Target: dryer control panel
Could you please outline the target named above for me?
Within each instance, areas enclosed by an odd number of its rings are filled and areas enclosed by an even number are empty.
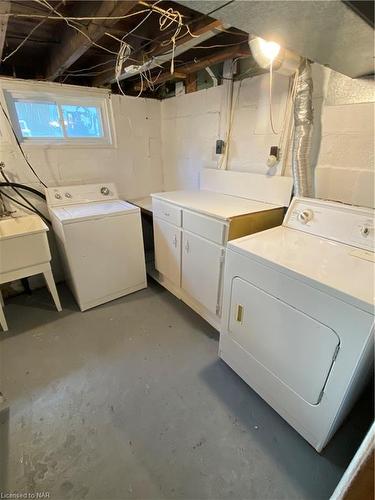
[[[283,225],[298,230],[335,241],[367,250],[374,251],[375,247],[375,231],[374,227],[375,211],[369,208],[357,207],[336,202],[305,198],[294,198],[287,212]]]
[[[45,192],[46,194],[48,206],[55,207],[76,204],[118,199],[118,195],[116,187],[113,183],[104,183],[100,184],[75,185],[67,186],[59,186],[46,188]]]

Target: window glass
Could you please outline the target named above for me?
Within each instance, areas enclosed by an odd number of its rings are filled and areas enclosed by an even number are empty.
[[[49,137],[54,138],[58,138],[63,137],[63,132],[60,121],[58,108],[55,103],[45,102],[36,102],[17,100],[15,104],[20,130],[23,138],[45,138]]]
[[[66,133],[67,137],[96,138],[100,138],[104,136],[103,132],[100,108],[93,106],[88,106],[66,105],[61,105]]]

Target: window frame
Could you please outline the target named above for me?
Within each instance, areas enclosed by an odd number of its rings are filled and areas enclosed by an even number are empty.
[[[9,116],[16,134],[23,147],[74,147],[78,148],[89,147],[93,147],[106,148],[115,146],[114,135],[113,118],[111,106],[108,92],[95,93],[90,91],[83,93],[81,88],[79,92],[73,92],[56,91],[56,92],[33,90],[16,89],[5,88],[3,92]],[[57,105],[61,126],[64,136],[62,137],[23,137],[15,104],[17,101],[39,103],[52,103]],[[91,106],[99,109],[101,118],[101,124],[103,132],[103,137],[67,137],[63,116],[62,105],[85,106]]]

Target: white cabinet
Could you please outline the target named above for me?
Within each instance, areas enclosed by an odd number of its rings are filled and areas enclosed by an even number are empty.
[[[209,311],[214,314],[220,314],[220,295],[222,266],[224,261],[224,248],[212,242],[184,230],[183,235],[182,259],[181,288],[190,296],[200,303]]]
[[[163,220],[158,217],[154,217],[153,223],[154,227],[155,262],[155,268],[160,273],[174,285],[178,287],[180,286],[181,253],[181,229]]]
[[[236,238],[280,224],[282,221],[284,209],[279,207],[263,211],[237,215],[230,218],[220,218],[210,214],[206,209],[204,214],[191,207],[186,207],[156,197],[152,197],[155,256],[155,269],[151,269],[151,274],[158,282],[183,301],[217,329],[220,328],[223,274],[224,268],[225,248],[228,240]],[[206,203],[207,194],[202,193],[201,203],[207,209],[209,204]],[[222,202],[227,202],[226,196]]]

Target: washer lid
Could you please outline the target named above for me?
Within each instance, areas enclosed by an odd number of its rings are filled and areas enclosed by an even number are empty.
[[[133,213],[139,212],[139,208],[124,201],[120,200],[110,200],[112,201],[99,202],[95,202],[84,204],[70,205],[62,207],[58,207],[50,208],[52,214],[60,220],[64,224],[77,222],[92,219],[96,219],[118,215]]]
[[[228,243],[228,249],[259,261],[266,266],[274,268],[280,272],[288,274],[294,278],[305,279],[309,284],[373,314],[375,305],[374,290],[375,267],[374,254],[371,252],[285,227],[280,226],[275,228],[238,239]]]

